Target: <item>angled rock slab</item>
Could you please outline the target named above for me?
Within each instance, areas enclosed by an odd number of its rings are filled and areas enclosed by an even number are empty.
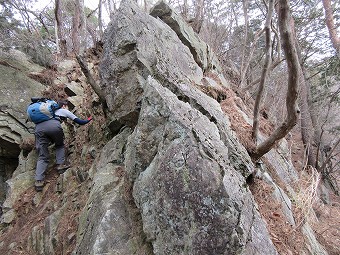
[[[66,84],[65,91],[66,92],[68,96],[72,97],[73,96],[83,96],[84,94],[84,90],[80,83],[74,82],[76,81],[71,81],[71,82]]]
[[[145,93],[138,125],[129,139],[126,156],[126,167],[131,179],[135,180],[133,194],[137,205],[141,211],[143,223],[143,228],[148,240],[152,243],[154,254],[277,254],[266,229],[265,225],[256,209],[255,203],[242,175],[230,162],[228,158],[228,148],[221,139],[220,132],[215,123],[187,103],[180,101],[176,95],[150,77],[144,88]]]
[[[192,55],[188,49],[179,39],[172,29],[163,22],[144,13],[133,3],[127,0],[122,2],[119,11],[106,31],[103,59],[101,65],[102,81],[101,85],[105,92],[108,105],[110,109],[113,126],[127,125],[133,127],[137,125],[143,94],[143,87],[149,74],[164,86],[170,89],[181,100],[188,103],[205,114],[209,118],[216,122],[224,142],[229,148],[229,159],[234,162],[239,162],[240,169],[244,172],[244,176],[248,176],[253,171],[250,162],[242,164],[239,160],[247,152],[239,150],[240,146],[235,137],[225,136],[228,120],[220,110],[216,111],[220,106],[216,101],[212,103],[212,99],[197,92],[197,86],[202,80],[202,71],[194,60]],[[210,104],[215,104],[214,108],[210,108]],[[250,157],[245,156],[244,162]]]
[[[132,254],[139,255],[145,255],[152,254],[150,244],[144,241],[143,237],[139,212],[134,204],[131,193],[127,192],[132,186],[125,177],[124,163],[124,150],[127,138],[131,134],[131,130],[126,128],[109,142],[105,146],[98,157],[94,166],[90,172],[90,178],[93,179],[93,185],[87,202],[80,216],[77,238],[77,246],[74,253],[78,255],[111,254],[128,255]]]
[[[142,216],[143,229],[148,240],[152,245],[154,254],[277,254],[264,224],[257,211],[255,202],[246,186],[245,179],[254,169],[249,157],[231,130],[228,119],[222,112],[217,102],[198,90],[203,77],[202,69],[196,63],[188,47],[184,45],[175,32],[161,20],[155,19],[141,11],[132,1],[126,0],[121,3],[119,11],[110,24],[105,34],[104,56],[100,66],[102,81],[101,86],[104,91],[112,120],[135,128],[126,145],[124,165],[133,187],[133,196]]]
[[[204,72],[209,71],[215,71],[218,73],[223,73],[216,55],[212,51],[209,45],[200,39],[198,35],[194,32],[193,28],[186,23],[183,18],[174,11],[168,4],[163,1],[159,1],[150,11],[150,15],[154,16],[159,18],[173,29],[176,33],[184,45],[186,45],[190,50],[197,64],[201,67]]]
[[[104,41],[103,58],[100,64],[101,76],[101,87],[105,93],[108,106],[111,111],[112,118],[118,120],[122,123],[131,127],[135,126],[138,120],[138,114],[143,91],[142,85],[150,74],[165,82],[170,79],[175,82],[185,79],[194,83],[200,83],[203,76],[203,72],[196,63],[189,49],[181,42],[176,34],[170,27],[160,20],[153,17],[140,10],[136,3],[129,0],[121,1],[119,10],[115,15],[108,27],[106,31]]]

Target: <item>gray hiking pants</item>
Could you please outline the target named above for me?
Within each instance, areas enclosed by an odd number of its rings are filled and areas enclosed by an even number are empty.
[[[47,168],[49,161],[49,152],[48,148],[51,142],[55,144],[56,152],[56,164],[63,164],[65,160],[64,135],[61,125],[60,121],[54,119],[50,119],[52,120],[45,121],[36,125],[35,129],[35,133],[36,147],[38,154],[38,159],[36,169],[36,173],[35,180],[44,180],[45,175],[44,174]]]

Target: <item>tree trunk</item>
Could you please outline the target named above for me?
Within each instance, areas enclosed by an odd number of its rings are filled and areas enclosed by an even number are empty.
[[[255,102],[254,111],[253,122],[252,137],[255,143],[255,145],[257,145],[259,121],[259,112],[263,95],[263,92],[267,76],[270,68],[272,56],[271,57],[272,50],[271,45],[272,47],[271,40],[271,24],[274,4],[274,0],[270,0],[269,2],[269,6],[264,30],[265,30],[266,42],[266,54],[265,61],[262,72],[261,77],[260,83]]]
[[[315,144],[317,138],[315,130],[316,124],[313,120],[312,115],[312,111],[313,107],[310,98],[311,94],[309,85],[306,79],[306,71],[303,64],[301,51],[298,42],[296,38],[295,27],[295,23],[292,17],[290,22],[295,39],[295,43],[300,64],[299,67],[300,92],[299,101],[299,105],[301,112],[300,125],[300,129],[301,135],[305,150],[307,158],[307,165],[316,166],[316,153],[317,155]]]
[[[58,25],[56,19],[55,22],[55,32],[56,44],[57,54],[60,54],[59,38],[58,33]]]
[[[149,4],[147,0],[144,0],[144,11],[147,12],[148,12],[150,8],[149,9]]]
[[[74,5],[74,14],[72,22],[72,37],[73,49],[73,53],[77,54],[79,53],[80,45],[79,31],[80,25],[80,4],[79,0],[75,0]]]
[[[273,133],[268,139],[255,148],[255,152],[250,152],[251,156],[253,160],[257,160],[261,157],[266,153],[269,152],[276,142],[286,136],[292,128],[296,125],[299,113],[297,102],[298,96],[299,72],[300,67],[297,52],[295,46],[295,40],[292,29],[290,23],[290,12],[289,7],[288,0],[279,0],[278,5],[278,16],[281,40],[284,52],[286,57],[288,73],[288,87],[287,91],[286,100],[287,116],[285,120]]]
[[[84,0],[75,0],[74,5],[74,12],[72,28],[72,32],[73,52],[76,54],[82,53],[85,50],[87,46],[86,29],[86,19],[84,9]]]
[[[200,33],[203,24],[204,16],[204,0],[197,0],[195,3],[195,15],[192,21],[192,25],[191,25],[193,29],[196,33]]]
[[[55,8],[54,12],[55,16],[55,22],[56,26],[55,27],[56,32],[56,36],[57,50],[59,54],[59,51],[62,57],[63,58],[67,57],[67,48],[66,41],[63,36],[62,30],[61,15],[61,4],[60,0],[55,0]]]
[[[85,60],[79,55],[76,55],[76,58],[80,66],[82,71],[87,79],[88,82],[91,86],[94,91],[98,96],[100,100],[103,105],[106,105],[106,100],[105,95],[101,89],[92,76],[87,66],[87,64]]]
[[[182,7],[182,15],[185,20],[187,20],[188,16],[188,5],[187,0],[184,0]]]
[[[245,33],[242,50],[241,60],[240,71],[241,76],[240,83],[240,87],[242,88],[246,86],[245,82],[244,82],[247,71],[249,66],[250,58],[250,56],[248,61],[246,64],[245,61],[247,52],[248,34],[249,21],[248,20],[248,9],[249,3],[248,5],[248,0],[244,0],[242,1],[243,5],[243,11],[245,23],[245,29],[244,33]]]
[[[73,21],[72,30],[73,53],[78,54],[81,52],[87,47],[86,38],[86,19],[84,9],[84,0],[75,0]]]
[[[103,28],[102,13],[102,0],[99,0],[98,7],[98,21],[99,37],[99,41],[101,41],[103,37]]]
[[[340,38],[337,33],[337,28],[335,25],[333,14],[333,12],[331,4],[331,0],[322,0],[323,5],[325,12],[326,24],[329,32],[330,38],[334,48],[335,49],[338,56],[340,59]]]
[[[308,98],[310,97],[309,86],[306,81],[304,72],[301,68],[300,73],[300,81],[301,87],[299,100],[299,104],[301,111],[301,128],[300,126],[302,140],[306,151],[307,159],[307,165],[316,166],[316,150],[314,142],[316,137],[314,137],[315,132],[314,131],[314,125],[312,120],[311,111],[311,107],[308,102]]]
[[[87,41],[87,19],[85,13],[85,11],[84,0],[80,0],[79,4],[80,8],[80,40],[81,44],[80,53],[84,51],[88,46]]]
[[[93,45],[96,46],[97,42],[97,37],[96,30],[87,23],[87,32],[90,36],[92,40]]]
[[[316,129],[315,136],[315,142],[317,146],[316,163],[315,168],[322,172],[322,170],[319,166],[319,157],[320,159],[321,166],[325,160],[324,156],[325,150],[325,145],[323,141],[323,135],[325,131],[325,126],[328,120],[329,120],[330,112],[331,114],[332,103],[336,102],[338,96],[340,92],[340,88],[338,88],[336,92],[332,95],[327,105],[327,109],[324,109],[326,113],[324,120],[323,120],[321,126]]]

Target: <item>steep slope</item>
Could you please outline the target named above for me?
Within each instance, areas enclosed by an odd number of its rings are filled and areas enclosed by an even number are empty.
[[[254,165],[247,153],[247,130],[251,123],[251,115],[247,108],[229,87],[212,52],[171,8],[160,1],[149,15],[140,10],[134,2],[127,0],[122,2],[119,10],[111,22],[105,34],[103,53],[94,49],[89,51],[86,57],[89,69],[105,94],[106,104],[102,104],[91,88],[74,60],[68,60],[59,64],[54,84],[45,93],[54,95],[63,91],[67,93],[77,115],[84,117],[94,115],[94,121],[88,126],[82,127],[66,124],[69,157],[72,167],[62,175],[58,176],[52,161],[47,176],[48,183],[41,194],[33,190],[33,180],[29,178],[28,185],[20,189],[20,181],[33,174],[36,157],[34,150],[27,155],[19,154],[19,165],[8,182],[10,188],[7,193],[3,215],[1,219],[0,254],[187,254],[324,254],[328,254],[315,239],[312,231],[305,235],[308,239],[301,241],[301,246],[291,247],[280,245],[268,217],[277,217],[279,211],[280,220],[287,225],[274,225],[288,228],[286,235],[297,222],[293,215],[290,197],[294,192],[293,183],[300,179],[290,160],[287,144],[283,141],[262,160],[264,164]],[[263,201],[258,199],[261,195],[267,197],[268,203],[275,212],[267,216]],[[257,187],[252,186],[252,191],[257,197],[258,205],[248,185],[256,172],[262,179],[256,178]],[[270,123],[262,128],[263,136],[270,128]]]

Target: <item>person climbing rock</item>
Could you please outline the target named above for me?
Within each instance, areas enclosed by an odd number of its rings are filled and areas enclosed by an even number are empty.
[[[49,152],[48,147],[50,143],[54,143],[56,151],[56,158],[57,170],[60,175],[71,166],[65,160],[64,133],[60,122],[67,120],[65,119],[70,119],[74,122],[80,125],[84,125],[88,123],[92,120],[92,116],[85,120],[79,118],[68,110],[68,101],[58,101],[59,109],[55,110],[54,117],[48,120],[36,124],[35,129],[35,135],[36,147],[38,154],[38,159],[36,167],[35,183],[35,187],[36,191],[42,191],[44,184],[44,174],[47,168],[49,161]]]

